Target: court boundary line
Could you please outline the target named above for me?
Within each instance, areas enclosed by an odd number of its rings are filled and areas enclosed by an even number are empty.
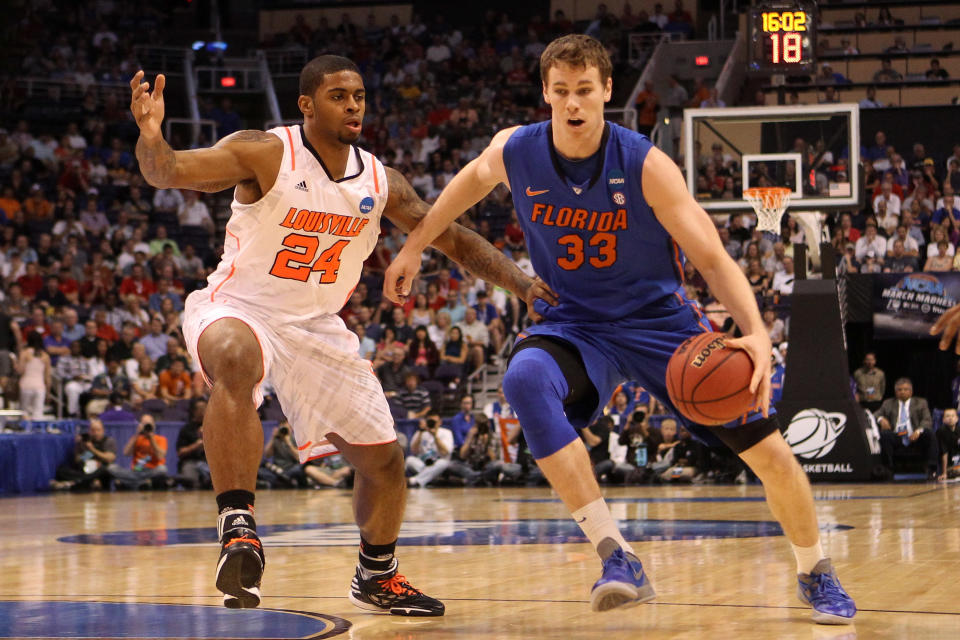
[[[717,603],[647,602],[646,606],[706,607],[722,608],[802,610],[809,611],[809,607],[797,605],[762,605]],[[16,594],[21,598],[131,598],[211,598],[222,599],[222,595],[181,595],[97,594],[92,595],[76,594],[67,595],[59,594],[30,595]],[[475,598],[444,598],[443,602],[531,603],[554,604],[589,604],[589,600],[537,599]],[[858,612],[900,614],[960,616],[960,612],[903,610],[889,609],[868,609],[858,608]],[[306,596],[270,595],[271,598],[294,600],[300,599],[315,600],[343,600],[345,596]],[[268,607],[263,610],[297,613],[310,616],[331,614],[320,614],[288,609],[281,609]],[[180,604],[172,602],[128,602],[124,604]],[[0,600],[14,596],[0,595]],[[198,606],[215,606],[198,603]]]

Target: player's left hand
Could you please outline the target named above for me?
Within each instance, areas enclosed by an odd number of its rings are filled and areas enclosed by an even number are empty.
[[[960,329],[960,303],[945,312],[930,329],[930,335],[934,335],[943,334],[939,344],[939,349],[946,351],[954,341]],[[958,341],[955,348],[955,352],[960,356],[960,341]]]
[[[528,315],[533,322],[538,323],[543,319],[541,315],[535,311],[534,306],[535,299],[540,299],[552,306],[557,306],[559,300],[557,294],[545,283],[536,275],[522,297],[527,306]]]
[[[413,282],[420,270],[421,264],[421,252],[412,250],[405,244],[385,272],[384,276],[383,295],[395,304],[404,304],[409,296]]]
[[[725,346],[745,350],[753,362],[754,366],[754,373],[750,382],[750,392],[754,394],[756,402],[752,409],[760,410],[764,417],[769,417],[770,396],[771,356],[772,345],[768,335],[764,332],[746,335],[741,338],[725,340]]]

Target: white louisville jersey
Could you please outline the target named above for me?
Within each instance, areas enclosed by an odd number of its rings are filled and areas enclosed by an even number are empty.
[[[231,216],[227,224],[223,256],[215,272],[209,276],[205,293],[211,302],[248,305],[267,312],[279,322],[293,322],[339,312],[359,281],[363,263],[374,248],[380,231],[380,218],[388,197],[386,174],[382,164],[371,154],[355,147],[351,149],[344,178],[335,181],[299,126],[273,128],[267,132],[280,138],[284,146],[282,163],[274,186],[255,204],[243,204],[234,199]]]

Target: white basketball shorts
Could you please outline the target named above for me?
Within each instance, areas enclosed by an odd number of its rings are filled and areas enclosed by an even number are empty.
[[[190,356],[201,365],[201,371],[208,385],[212,385],[198,353],[198,343],[203,331],[217,321],[226,318],[239,320],[248,326],[259,342],[263,360],[263,379],[269,378],[278,395],[281,407],[293,429],[302,462],[336,453],[338,449],[327,440],[327,434],[335,433],[352,445],[386,444],[396,440],[393,419],[381,386],[369,361],[358,355],[359,341],[338,316],[325,315],[303,322],[291,323],[270,314],[268,309],[255,308],[230,301],[211,301],[208,291],[200,290],[189,295],[186,301],[183,330]],[[257,408],[264,401],[260,383],[254,389],[252,401]]]

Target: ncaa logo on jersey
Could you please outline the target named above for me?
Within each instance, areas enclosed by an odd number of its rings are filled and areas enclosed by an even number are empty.
[[[373,210],[375,203],[374,199],[370,195],[361,200],[358,207],[360,212],[364,214],[368,214]]]
[[[612,199],[614,203],[621,206],[626,203],[626,199],[625,194],[621,191],[617,191],[612,194]]]

